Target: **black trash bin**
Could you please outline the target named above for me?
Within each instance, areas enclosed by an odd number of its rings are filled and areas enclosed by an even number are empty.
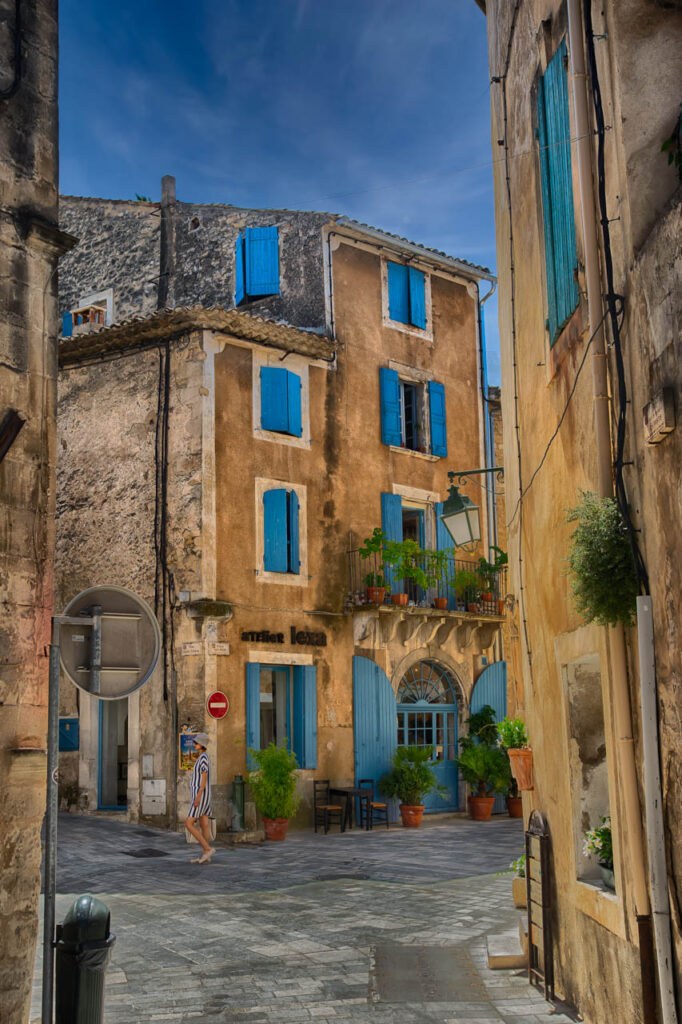
[[[62,924],[57,926],[55,981],[55,1024],[99,1024],[103,1019],[104,985],[106,969],[116,937],[110,932],[110,910],[105,904],[87,894],[78,898],[70,907]]]

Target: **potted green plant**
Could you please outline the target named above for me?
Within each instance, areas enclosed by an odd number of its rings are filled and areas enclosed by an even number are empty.
[[[602,817],[597,828],[586,831],[583,852],[585,856],[593,855],[597,857],[604,885],[608,889],[615,891],[612,832],[610,821],[610,817]]]
[[[449,551],[445,549],[440,550],[427,549],[423,550],[424,561],[424,570],[428,587],[439,591],[434,600],[435,607],[441,609],[447,609],[447,596],[442,596],[440,592],[446,583]]]
[[[472,740],[469,745],[460,740],[461,753],[455,760],[465,781],[472,788],[469,803],[470,813],[473,820],[482,821],[488,820],[492,813],[495,795],[508,793],[510,779],[509,762],[503,751],[498,747],[493,747]]]
[[[478,574],[480,578],[483,591],[482,598],[485,601],[492,601],[495,595],[499,595],[499,590],[498,583],[500,574],[502,570],[508,563],[508,557],[505,551],[494,545],[490,547],[495,554],[495,559],[492,563],[484,558],[479,558]]]
[[[458,595],[463,601],[467,610],[471,612],[476,612],[480,611],[479,602],[482,590],[482,585],[481,578],[477,571],[466,569],[461,569],[456,572],[453,583]]]
[[[370,538],[365,538],[363,546],[357,549],[361,559],[365,560],[373,558],[374,569],[365,576],[364,581],[367,588],[367,599],[372,603],[381,604],[384,600],[387,590],[383,563],[381,554],[386,540],[385,534],[381,528],[375,527]]]
[[[256,807],[263,818],[266,839],[280,841],[285,839],[289,819],[295,815],[301,801],[296,792],[298,764],[295,755],[286,748],[272,744],[261,750],[249,749],[249,756],[257,768],[248,774],[248,782]]]
[[[416,541],[409,539],[401,541],[387,541],[384,548],[384,562],[393,568],[393,577],[399,581],[406,581],[410,580],[423,589],[427,588],[428,584],[426,574],[420,563],[422,559],[422,549]],[[408,593],[396,593],[391,594],[392,603],[402,605],[406,605],[408,601]]]
[[[512,774],[517,784],[518,790],[525,791],[533,789],[533,768],[532,751],[528,745],[528,738],[525,724],[521,718],[512,718],[508,716],[497,725],[502,747],[506,750],[509,760]]]
[[[526,856],[523,852],[519,857],[510,863],[510,869],[514,874],[512,881],[512,894],[515,907],[519,909],[524,909],[527,905],[526,862]]]
[[[434,746],[424,746],[408,745],[397,748],[393,756],[391,770],[380,779],[379,788],[388,798],[397,798],[400,802],[400,811],[404,827],[419,827],[424,811],[423,799],[431,792],[436,792],[445,799],[448,792],[447,788],[439,783],[433,769]]]

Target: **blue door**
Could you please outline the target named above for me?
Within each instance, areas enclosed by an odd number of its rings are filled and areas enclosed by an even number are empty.
[[[471,714],[478,712],[486,705],[492,706],[496,714],[496,722],[501,720],[507,715],[507,670],[505,661],[501,661],[492,664],[485,668],[474,685],[470,707]],[[506,813],[506,800],[504,796],[498,796],[493,807],[493,813]]]
[[[414,665],[405,673],[399,685],[397,711],[398,745],[433,746],[435,763],[434,769],[438,782],[447,789],[443,797],[435,792],[426,797],[424,803],[426,813],[433,813],[458,810],[458,772],[455,760],[457,755],[458,711],[453,680],[447,670],[433,661],[423,661]]]
[[[378,781],[390,768],[395,745],[395,698],[389,678],[375,662],[363,656],[353,656],[353,680],[355,763],[355,784],[361,779],[372,779],[375,784],[375,793],[379,793]],[[396,820],[395,808],[390,819]]]

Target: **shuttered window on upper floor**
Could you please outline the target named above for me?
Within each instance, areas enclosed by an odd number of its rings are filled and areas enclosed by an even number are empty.
[[[235,305],[250,300],[274,294],[279,294],[279,252],[278,227],[247,228],[238,235],[235,251]]]
[[[276,488],[266,491],[263,495],[263,510],[264,570],[270,572],[300,574],[299,540],[299,499],[294,489]]]
[[[397,371],[387,367],[380,367],[380,406],[382,443],[443,457],[447,456],[447,440],[444,386],[438,381],[418,382],[401,379]]]
[[[397,322],[412,325],[422,329],[426,329],[425,274],[415,268],[388,261],[388,292],[389,318]]]
[[[301,397],[301,379],[299,375],[280,367],[261,366],[260,373],[261,429],[302,437]]]
[[[567,47],[564,39],[539,82],[537,108],[540,175],[541,180],[548,309],[547,324],[551,346],[555,343],[562,329],[578,305],[579,300],[572,178],[569,105],[567,79]]]

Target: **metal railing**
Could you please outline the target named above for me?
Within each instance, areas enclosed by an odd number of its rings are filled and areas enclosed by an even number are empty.
[[[504,567],[488,582],[483,580],[458,589],[455,584],[456,574],[461,571],[479,575],[479,562],[448,556],[437,583],[424,587],[412,578],[402,578],[397,568],[385,562],[381,552],[372,553],[363,559],[358,550],[348,552],[349,568],[349,603],[354,606],[398,603],[427,608],[436,607],[453,611],[468,611],[485,615],[502,615],[506,591],[507,571]],[[428,576],[433,567],[433,561],[427,552],[422,552],[410,560],[410,565]],[[392,595],[404,595],[397,599]]]

